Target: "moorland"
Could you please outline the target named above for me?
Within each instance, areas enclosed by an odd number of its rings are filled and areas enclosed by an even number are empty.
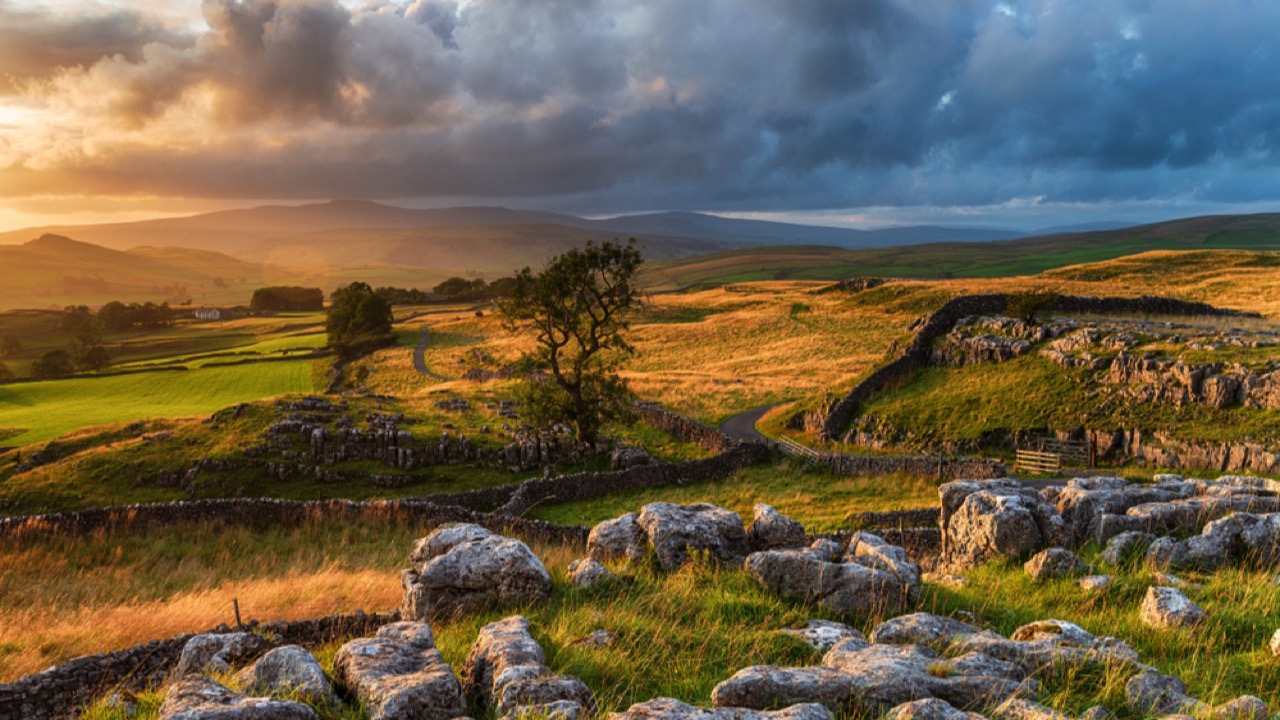
[[[427,289],[452,274],[495,278],[585,241],[615,236],[617,227],[487,212],[478,224],[423,227],[422,215],[394,221],[363,205],[375,218],[359,236],[367,249],[351,255],[350,206],[339,217],[272,223],[236,216],[136,227],[56,228],[76,240],[16,238],[26,245],[0,247],[6,268],[24,266],[1,297],[0,334],[21,340],[3,361],[18,381],[0,385],[0,512],[12,519],[0,544],[0,682],[12,681],[76,657],[232,622],[232,606],[263,622],[397,607],[406,555],[431,528],[404,517],[313,518],[293,526],[214,520],[155,526],[120,523],[83,532],[53,532],[28,516],[146,503],[243,498],[374,500],[431,497],[518,485],[541,477],[609,471],[614,447],[641,448],[654,464],[707,460],[719,451],[635,418],[610,425],[605,453],[570,451],[522,426],[513,398],[530,339],[507,330],[491,301],[441,301],[394,307],[394,343],[350,360],[328,350],[324,310],[257,314],[235,311],[258,286],[283,284],[338,286],[350,280]],[[865,248],[740,243],[665,224],[641,243],[650,261],[639,276],[648,293],[627,334],[635,349],[619,370],[638,398],[714,430],[741,413],[764,408],[758,431],[814,450],[874,457],[983,455],[1040,484],[1060,485],[1073,476],[1114,476],[1147,483],[1163,471],[1209,480],[1225,474],[1271,475],[1201,463],[1173,450],[1244,445],[1280,452],[1280,408],[1247,400],[1211,406],[1192,393],[1175,403],[1092,369],[1065,366],[1046,353],[1057,339],[1102,328],[1094,343],[1074,350],[1110,362],[1123,353],[1205,369],[1206,376],[1274,372],[1280,340],[1280,239],[1273,216],[1195,219],[1115,231],[984,242]],[[607,589],[575,587],[568,569],[580,546],[530,541],[555,584],[550,601],[521,606],[554,671],[583,678],[603,715],[661,695],[705,706],[715,685],[747,665],[814,665],[822,654],[779,631],[816,618],[844,622],[867,633],[895,612],[848,613],[768,592],[739,568],[698,560],[672,573],[648,564],[613,566],[627,582]],[[1184,679],[1191,694],[1213,705],[1248,693],[1280,709],[1280,667],[1268,647],[1280,595],[1273,564],[1178,571],[1210,619],[1193,630],[1152,628],[1137,610],[1148,586],[1163,584],[1161,568],[1140,562],[1122,563],[1105,593],[1085,593],[1072,577],[1032,580],[1014,558],[967,567],[961,584],[928,579],[911,609],[959,618],[1007,636],[1028,623],[1056,617],[1129,643],[1146,662]],[[712,503],[749,518],[757,501],[768,503],[816,533],[900,531],[900,520],[878,528],[867,513],[937,508],[941,478],[900,473],[848,474],[803,456],[775,451],[766,460],[705,480],[603,491],[585,499],[551,497],[522,515],[562,526],[589,527],[654,502]],[[909,346],[921,320],[957,296],[1024,293],[1102,297],[1162,296],[1237,311],[1232,316],[1092,315],[1040,309],[1032,324],[1065,328],[1000,361],[934,364],[875,395],[839,437],[824,437],[799,419],[821,413]],[[102,333],[110,367],[57,379],[30,379],[32,364],[48,351],[76,343],[62,305],[168,300],[177,312],[172,325]],[[1139,457],[1118,453],[1047,479],[1015,470],[1015,451],[1042,437],[1081,435],[1081,431],[1138,432],[1166,453]],[[1135,669],[1103,663],[1046,678],[1038,703],[1073,718],[1098,705],[1123,718],[1143,716],[1124,697]],[[280,430],[287,423],[375,434],[389,425],[420,460],[405,462],[380,451],[326,454],[305,436]],[[445,661],[460,669],[478,630],[512,610],[494,607],[431,625]],[[157,717],[166,688],[139,691],[134,717]],[[366,717],[367,710],[354,703],[319,710],[322,717]],[[1074,548],[1083,560],[1101,569],[1105,542]],[[312,648],[330,673],[342,641]],[[604,649],[579,642],[603,627],[618,635]],[[120,708],[98,702],[85,717],[123,718]],[[883,279],[866,289],[836,282],[854,276]],[[196,307],[221,307],[225,317],[197,319]],[[428,332],[421,373],[413,358],[425,327]],[[520,451],[531,444],[543,450],[527,463]],[[463,250],[484,247],[485,266]]]

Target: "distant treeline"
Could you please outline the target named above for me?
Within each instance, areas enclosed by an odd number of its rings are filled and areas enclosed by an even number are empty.
[[[103,305],[97,312],[97,319],[106,331],[124,331],[136,328],[155,328],[173,325],[175,313],[166,302],[158,305],[151,302],[126,304],[119,301],[112,301]],[[76,306],[68,309],[68,318],[64,328],[73,330],[83,323],[83,315],[89,312],[86,306]]]
[[[251,310],[255,312],[316,311],[324,309],[324,292],[319,288],[312,288],[292,286],[271,286],[257,289],[252,296],[250,306]]]
[[[505,296],[509,293],[515,282],[514,277],[502,277],[490,283],[482,279],[469,280],[454,276],[433,287],[430,292],[414,288],[410,289],[391,287],[380,287],[375,290],[376,295],[392,305],[417,305],[438,302],[476,301],[489,300]]]

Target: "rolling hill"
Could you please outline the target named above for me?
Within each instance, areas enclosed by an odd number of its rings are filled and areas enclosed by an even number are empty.
[[[240,302],[247,288],[260,286],[282,273],[215,252],[170,248],[138,248],[125,252],[50,234],[14,246],[0,246],[0,307],[60,307],[70,304],[97,304],[111,300],[180,302],[189,298],[198,303]]]
[[[652,289],[674,289],[755,280],[782,279],[836,279],[858,275],[876,275],[911,278],[968,277],[992,277],[1030,275],[1065,266],[1102,261],[1155,250],[1280,250],[1280,213],[1231,216],[1205,216],[1111,230],[1059,234],[982,243],[936,243],[858,250],[829,247],[774,247],[741,249],[680,260],[657,262],[646,267],[643,278]]]
[[[715,249],[787,244],[817,244],[859,248],[927,242],[997,240],[1025,236],[1026,232],[1004,229],[958,228],[926,226],[865,230],[730,218],[691,212],[669,212],[590,219],[564,214],[491,207],[459,207],[439,209],[410,209],[366,201],[342,200],[296,206],[265,206],[127,223],[31,228],[0,234],[0,244],[22,242],[44,233],[65,235],[121,251],[143,245],[209,249],[249,258],[244,252],[263,256],[265,242],[318,233],[363,232],[359,237],[367,239],[367,231],[418,230],[427,238],[427,230],[453,229],[454,237],[464,228],[474,229],[479,236],[491,236],[495,228],[521,228],[524,235],[612,238],[632,237],[687,248],[690,254],[706,251],[708,242]]]

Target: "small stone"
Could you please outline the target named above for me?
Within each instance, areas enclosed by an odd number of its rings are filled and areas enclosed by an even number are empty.
[[[924,573],[923,580],[928,583],[942,586],[957,590],[968,588],[969,580],[963,576],[953,574],[937,573]]]
[[[1114,720],[1115,716],[1108,708],[1101,706],[1092,706],[1080,715],[1078,720]]]
[[[1068,550],[1058,547],[1053,547],[1038,552],[1024,564],[1024,570],[1032,579],[1038,582],[1082,574],[1085,570],[1084,565],[1075,554]]]
[[[1274,656],[1280,659],[1280,629],[1277,629],[1273,635],[1270,642],[1270,648]]]
[[[1175,575],[1161,572],[1155,572],[1152,576],[1158,585],[1179,588],[1187,587],[1187,582]]]
[[[617,576],[600,562],[589,557],[573,561],[568,567],[572,582],[575,587],[586,589],[601,583],[617,580]]]
[[[599,629],[589,635],[574,641],[570,644],[596,649],[602,649],[611,646],[617,638],[617,634],[611,630],[605,629]]]
[[[785,629],[780,632],[796,638],[823,652],[829,650],[840,641],[847,637],[855,637],[865,639],[861,632],[840,623],[817,619],[809,621],[805,628],[799,629]]]
[[[1090,592],[1096,592],[1103,591],[1109,588],[1112,582],[1111,576],[1103,575],[1089,575],[1079,579],[1079,586],[1084,590]]]
[[[1208,617],[1204,610],[1176,589],[1168,587],[1149,587],[1140,609],[1140,618],[1144,624],[1155,628],[1193,627],[1205,621]]]

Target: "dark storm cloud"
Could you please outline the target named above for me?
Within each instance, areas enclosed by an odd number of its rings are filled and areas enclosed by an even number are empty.
[[[680,206],[740,210],[927,204],[992,204],[1022,198],[1088,202],[1177,196],[1211,200],[1275,198],[1280,116],[1280,4],[1233,0],[948,1],[936,0],[542,0],[534,2],[423,0],[350,8],[331,0],[205,0],[203,11],[209,30],[191,42],[140,23],[114,41],[81,79],[114,94],[109,111],[122,128],[152,128],[161,136],[179,108],[205,93],[211,141],[179,149],[123,141],[108,154],[61,154],[55,163],[18,158],[8,187],[114,187],[117,191],[232,197],[427,196],[539,200],[591,211]],[[2,60],[36,77],[58,63],[16,50]],[[97,17],[79,26],[40,24],[48,37],[91,37]]]
[[[190,42],[190,38],[169,30],[137,11],[119,11],[87,18],[65,18],[23,9],[12,3],[0,0],[0,96],[15,93],[26,83],[47,78],[65,68],[90,65],[105,57],[119,55],[132,62],[141,61],[143,48],[147,43],[157,41],[179,46]]]

